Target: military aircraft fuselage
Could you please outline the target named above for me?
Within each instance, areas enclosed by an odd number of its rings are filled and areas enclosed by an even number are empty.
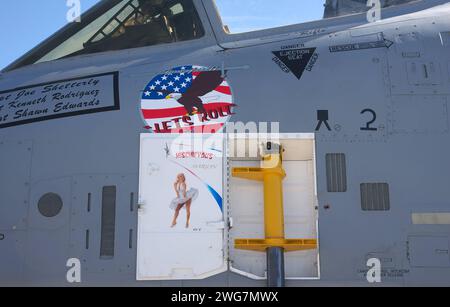
[[[316,263],[320,276],[313,280],[288,280],[287,285],[367,285],[368,260],[373,258],[381,260],[383,283],[397,285],[450,285],[449,237],[450,233],[449,204],[450,145],[448,104],[450,97],[450,4],[442,2],[432,5],[428,2],[393,8],[379,21],[368,24],[364,13],[237,35],[225,33],[211,1],[194,0],[205,34],[199,39],[128,49],[77,55],[3,71],[0,79],[0,285],[67,285],[68,259],[81,260],[82,282],[88,285],[211,286],[265,285],[265,280],[257,280],[228,271],[204,280],[136,281],[141,134],[162,134],[195,131],[222,133],[225,123],[243,123],[247,126],[278,123],[280,133],[311,133],[315,138],[316,208],[318,219],[319,259]],[[107,187],[116,187],[114,235],[105,239],[103,201]],[[189,109],[161,89],[165,85],[183,92],[182,85],[198,89],[183,96]],[[194,82],[207,71],[219,71],[222,76],[210,84]],[[345,165],[337,164],[331,157],[345,161]],[[166,110],[163,98],[173,104]],[[112,239],[114,253],[107,253]],[[184,72],[189,80],[177,80]],[[54,202],[41,200],[47,194]],[[54,209],[55,196],[61,207]],[[152,108],[151,99],[159,103]]]

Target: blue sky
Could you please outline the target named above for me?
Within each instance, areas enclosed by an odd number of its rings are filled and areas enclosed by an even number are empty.
[[[324,0],[279,0],[275,1],[263,0],[215,0],[218,7],[224,24],[228,25],[232,33],[246,32],[250,30],[254,30],[294,24],[314,20],[322,19],[324,11]]]
[[[0,27],[0,68],[4,67],[28,51],[62,27],[67,23],[66,18],[67,11],[66,0],[27,0],[15,1],[2,0],[0,6],[0,19],[2,27]],[[224,21],[233,32],[244,32],[250,30],[297,23],[321,18],[323,13],[323,0],[280,0],[276,1],[260,0],[216,0]],[[81,0],[82,12],[96,4],[100,0]]]
[[[0,6],[0,22],[2,26],[0,28],[0,68],[4,67],[25,53],[51,35],[67,23],[66,16],[68,9],[66,5],[66,0],[2,0]],[[96,4],[99,0],[81,0],[81,7],[83,11]]]

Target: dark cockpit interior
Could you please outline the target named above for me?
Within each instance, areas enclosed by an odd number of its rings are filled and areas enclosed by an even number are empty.
[[[115,50],[120,50],[195,39],[204,35],[202,26],[191,1],[169,0],[130,0],[121,8],[91,37],[83,44],[83,49],[69,55],[69,56]]]

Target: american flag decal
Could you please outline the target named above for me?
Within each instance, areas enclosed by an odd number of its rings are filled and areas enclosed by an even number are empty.
[[[214,133],[220,131],[233,114],[234,108],[232,92],[229,85],[223,76],[221,70],[209,70],[205,67],[195,66],[184,66],[175,68],[157,76],[150,81],[142,93],[141,110],[148,129],[156,133],[180,133],[184,132],[207,133]]]

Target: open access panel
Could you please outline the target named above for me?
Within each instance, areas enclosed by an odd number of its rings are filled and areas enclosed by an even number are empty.
[[[264,239],[264,209],[263,184],[231,177],[231,169],[235,167],[259,167],[261,159],[257,149],[268,135],[183,134],[173,135],[141,134],[139,198],[140,205],[138,223],[137,280],[163,280],[204,279],[228,271],[246,276],[251,279],[263,279],[267,278],[265,253],[236,249],[235,240],[241,238]],[[283,163],[286,173],[283,188],[286,239],[297,238],[318,239],[318,224],[315,165],[314,134],[285,134],[273,141],[281,143],[284,149]],[[286,279],[318,279],[320,275],[319,260],[319,248],[307,251],[290,252],[285,254]],[[191,200],[188,205],[186,198]]]

